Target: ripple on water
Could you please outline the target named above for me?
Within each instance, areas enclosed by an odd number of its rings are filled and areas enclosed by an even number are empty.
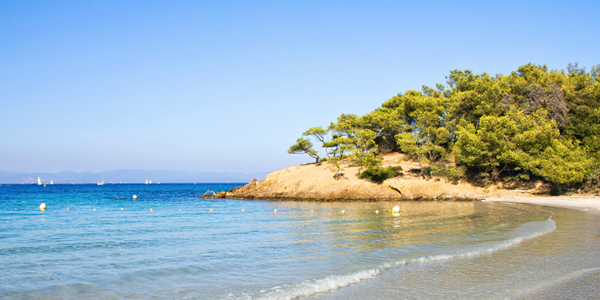
[[[464,202],[445,203],[435,202],[422,203],[356,202],[332,203],[228,200],[206,201],[199,198],[207,189],[218,190],[214,185],[163,185],[150,187],[141,185],[101,186],[71,186],[40,193],[30,187],[16,188],[3,195],[0,224],[0,296],[4,298],[172,298],[187,297],[209,299],[238,298],[291,298],[301,296],[316,296],[331,291],[343,296],[342,290],[378,280],[394,270],[441,264],[447,264],[497,253],[552,230],[547,212],[497,204]],[[44,214],[34,210],[42,198],[49,206]],[[388,213],[393,205],[400,205],[399,217]],[[17,205],[19,209],[30,207],[29,211],[13,211]],[[138,195],[138,201],[129,199],[132,194]]]

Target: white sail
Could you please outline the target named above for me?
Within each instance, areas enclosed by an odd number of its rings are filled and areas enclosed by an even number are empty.
[[[50,184],[53,185],[53,180],[51,180]]]
[[[41,185],[41,181],[39,176],[37,179],[37,184],[40,185]]]

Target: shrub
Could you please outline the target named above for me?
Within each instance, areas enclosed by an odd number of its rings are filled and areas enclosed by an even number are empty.
[[[591,175],[589,175],[581,186],[581,189],[583,192],[590,193],[600,194],[600,169],[596,169]]]
[[[359,178],[368,180],[375,183],[381,183],[387,179],[395,177],[398,175],[398,171],[399,167],[389,166],[385,168],[377,167],[371,167],[359,174]]]
[[[464,167],[457,167],[440,164],[433,166],[429,167],[426,172],[429,176],[433,175],[434,176],[438,176],[448,178],[452,183],[456,184],[464,176],[466,171]]]

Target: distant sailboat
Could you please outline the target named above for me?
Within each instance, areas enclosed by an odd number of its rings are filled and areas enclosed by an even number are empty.
[[[37,179],[37,184],[40,185],[41,185],[41,181],[39,176]]]
[[[101,181],[96,184],[98,185],[103,185],[106,183],[103,181]]]
[[[149,184],[152,184],[152,182],[153,181],[149,180]]]
[[[53,180],[51,180],[50,184],[53,185]]]
[[[149,184],[149,180],[147,178],[145,181],[145,184]]]

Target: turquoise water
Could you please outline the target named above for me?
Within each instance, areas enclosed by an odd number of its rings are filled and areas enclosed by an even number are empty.
[[[207,190],[227,190],[239,184],[175,184],[147,185],[110,184],[106,185],[4,185],[0,186],[0,298],[13,299],[33,298],[48,299],[287,299],[310,297],[379,298],[394,292],[394,284],[361,296],[350,291],[372,287],[406,278],[402,284],[410,286],[420,282],[415,272],[426,272],[442,266],[451,268],[465,262],[475,263],[483,258],[501,256],[524,243],[537,240],[556,231],[556,211],[525,206],[464,202],[345,202],[331,203],[217,199],[205,200],[199,197]],[[521,289],[505,293],[509,297],[523,293]],[[390,212],[394,205],[401,206],[398,214]],[[46,212],[38,209],[39,203],[47,204]],[[547,279],[533,279],[530,287]]]

